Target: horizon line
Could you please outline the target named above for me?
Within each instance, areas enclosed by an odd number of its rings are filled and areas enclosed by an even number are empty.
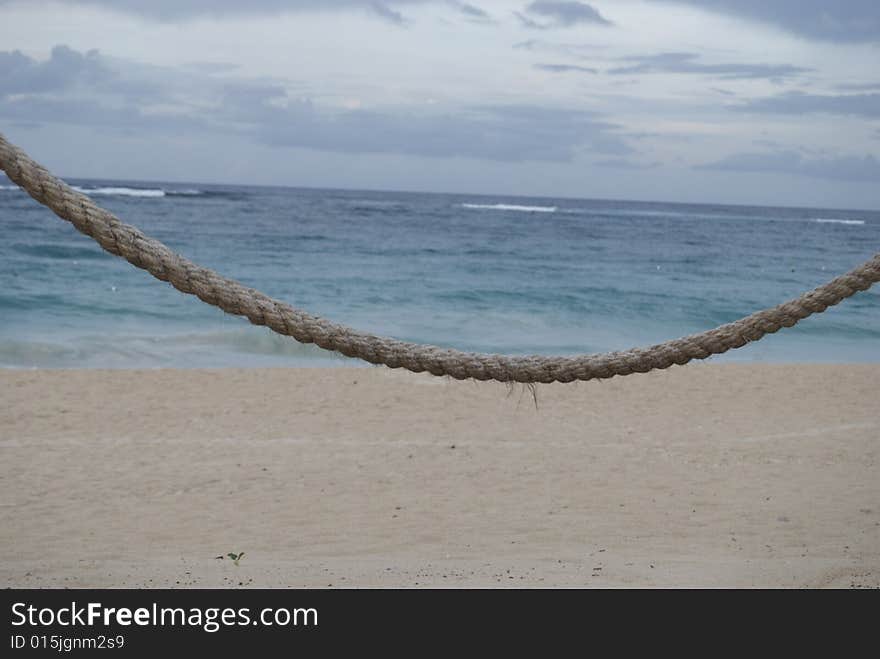
[[[567,195],[528,195],[511,193],[414,190],[397,190],[389,188],[351,188],[331,186],[305,186],[257,183],[234,183],[191,180],[166,180],[129,178],[61,176],[63,181],[78,181],[149,184],[196,185],[222,187],[220,186],[320,191],[334,191],[403,194],[436,195],[457,195],[475,197],[499,197],[517,199],[535,199],[598,202],[616,202],[646,204],[668,204],[698,206],[716,205],[720,206],[750,208],[774,208],[796,210],[832,210],[837,211],[879,213],[880,208],[847,208],[831,206],[807,206],[787,204],[771,204],[713,201],[674,201],[658,199],[630,199],[607,197],[579,197]],[[0,174],[14,184],[1,169]]]

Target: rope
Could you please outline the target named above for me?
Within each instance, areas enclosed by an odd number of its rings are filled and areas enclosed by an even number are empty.
[[[311,314],[274,299],[194,263],[170,250],[167,246],[127,224],[48,172],[0,134],[0,166],[10,179],[81,232],[93,238],[104,250],[123,258],[184,293],[190,294],[231,314],[244,316],[253,324],[266,326],[279,334],[376,364],[462,379],[493,380],[504,382],[543,383],[598,379],[664,368],[736,349],[831,306],[880,281],[880,252],[853,270],[797,298],[713,329],[644,348],[600,354],[573,356],[513,356],[473,353],[408,342],[364,333]]]

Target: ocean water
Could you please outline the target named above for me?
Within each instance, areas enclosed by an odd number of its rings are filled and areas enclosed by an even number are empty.
[[[859,264],[880,249],[880,213],[848,210],[754,207],[539,198],[71,180],[105,207],[193,260],[294,305],[354,327],[407,340],[471,350],[511,353],[570,354],[630,348],[707,329],[793,297]],[[275,334],[214,309],[110,255],[12,185],[0,185],[0,367],[25,368],[349,365],[358,363]],[[713,359],[717,361],[880,361],[880,289],[873,289],[758,343]]]

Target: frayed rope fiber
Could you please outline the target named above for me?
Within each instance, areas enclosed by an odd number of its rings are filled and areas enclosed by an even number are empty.
[[[513,356],[473,353],[408,342],[364,333],[311,314],[274,299],[186,259],[94,203],[89,197],[76,191],[49,172],[0,134],[0,166],[10,179],[81,232],[95,239],[104,250],[121,257],[178,289],[228,313],[245,317],[253,324],[266,326],[282,335],[375,364],[456,378],[528,383],[573,382],[646,372],[719,354],[757,340],[832,306],[880,281],[880,252],[848,273],[794,299],[706,331],[648,347],[601,354],[570,356]]]

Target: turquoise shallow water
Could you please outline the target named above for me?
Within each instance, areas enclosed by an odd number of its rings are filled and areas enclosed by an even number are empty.
[[[879,212],[511,197],[71,180],[118,215],[192,259],[304,309],[356,327],[409,340],[473,350],[515,353],[569,354],[629,348],[703,330],[793,297],[864,261],[880,248]],[[111,256],[4,180],[0,193],[0,367],[153,367],[268,366],[349,364],[353,362],[276,335],[207,306]],[[880,290],[872,290],[765,340],[716,359],[722,361],[880,361]]]

